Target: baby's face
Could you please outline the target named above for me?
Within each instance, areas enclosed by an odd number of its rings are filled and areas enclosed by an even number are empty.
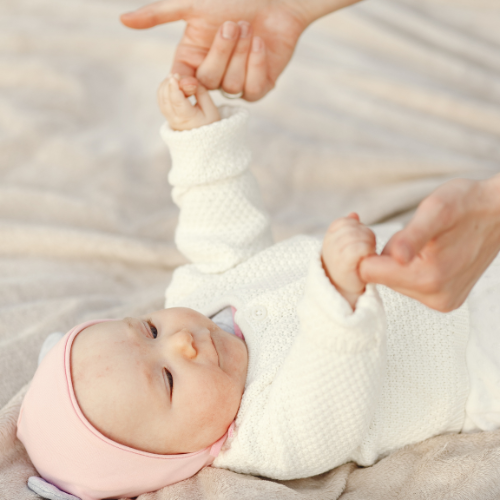
[[[222,437],[235,417],[239,407],[245,384],[248,362],[248,354],[244,341],[224,331],[202,314],[187,308],[171,308],[155,312],[143,318],[128,318],[118,321],[98,323],[87,328],[75,337],[71,353],[71,370],[75,394],[82,411],[95,428],[114,441],[136,449],[159,454],[174,454],[198,451],[212,444]]]

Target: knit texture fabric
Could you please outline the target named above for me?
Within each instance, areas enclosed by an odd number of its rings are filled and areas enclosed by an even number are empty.
[[[249,352],[249,364],[245,390],[237,417],[235,434],[213,465],[235,471],[280,479],[300,478],[319,474],[351,460],[363,465],[370,465],[390,451],[444,432],[458,432],[463,422],[468,386],[465,352],[469,332],[467,305],[449,314],[436,313],[415,301],[382,287],[369,286],[358,301],[355,312],[330,283],[323,270],[320,257],[321,242],[313,237],[299,236],[273,245],[269,219],[262,206],[257,184],[248,169],[250,155],[245,145],[244,129],[248,113],[242,109],[223,107],[221,121],[192,131],[175,132],[163,126],[162,136],[170,148],[173,164],[169,179],[173,186],[173,199],[181,209],[175,244],[193,263],[178,268],[166,293],[166,307],[183,306],[210,316],[229,304],[237,309],[235,320],[243,331]]]

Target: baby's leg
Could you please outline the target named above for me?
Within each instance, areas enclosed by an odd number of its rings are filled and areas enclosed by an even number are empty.
[[[467,362],[470,380],[470,394],[466,404],[466,418],[462,432],[484,431],[500,429],[500,260],[498,256],[486,271],[472,290],[468,300],[470,312],[471,330],[469,342],[467,348]]]

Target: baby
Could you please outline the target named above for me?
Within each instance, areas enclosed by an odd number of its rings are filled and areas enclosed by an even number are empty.
[[[173,200],[181,208],[175,243],[191,263],[177,269],[166,293],[166,309],[138,318],[93,321],[71,329],[44,358],[27,393],[18,422],[18,434],[40,475],[56,488],[86,500],[135,496],[189,477],[207,465],[283,480],[320,474],[351,460],[367,467],[397,448],[443,433],[495,428],[500,422],[498,413],[485,422],[475,418],[494,398],[478,380],[484,377],[485,364],[476,343],[471,342],[468,305],[444,315],[386,288],[362,282],[357,271],[361,259],[376,252],[376,235],[354,213],[333,222],[323,241],[303,235],[273,245],[269,220],[261,204],[257,184],[248,169],[250,154],[246,146],[244,129],[249,114],[243,108],[216,107],[206,89],[198,84],[195,105],[186,98],[174,76],[160,86],[158,103],[170,126],[160,131],[174,160],[170,176]]]

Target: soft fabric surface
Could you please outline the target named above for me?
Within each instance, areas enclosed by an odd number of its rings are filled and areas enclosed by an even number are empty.
[[[139,314],[162,307],[164,290],[174,267],[185,261],[172,244],[177,212],[172,204],[166,180],[170,160],[157,132],[163,121],[156,107],[156,86],[167,74],[183,23],[141,32],[128,31],[117,22],[118,14],[143,3],[136,0],[0,0],[0,500],[37,498],[26,486],[27,478],[35,473],[14,433],[22,392],[35,370],[39,349],[48,333],[66,330],[83,320]],[[250,138],[255,153],[253,163],[273,220],[277,240],[299,233],[321,234],[332,219],[356,209],[364,222],[374,223],[397,218],[404,220],[419,201],[435,187],[452,176],[487,177],[498,170],[500,155],[500,7],[497,0],[370,0],[319,21],[304,34],[295,56],[273,93],[251,107]],[[442,436],[395,453],[367,470],[348,464],[314,479],[280,483],[208,468],[194,478],[152,494],[144,495],[140,499],[337,499],[494,499],[500,495],[500,432]]]

